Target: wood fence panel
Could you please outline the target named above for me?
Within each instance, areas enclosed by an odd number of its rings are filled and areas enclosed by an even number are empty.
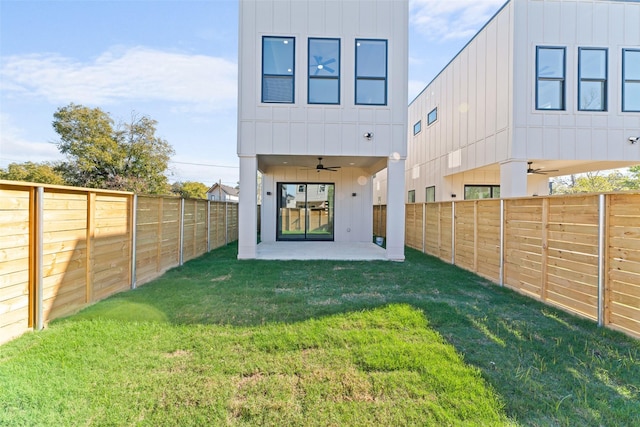
[[[440,242],[439,238],[440,216],[440,203],[426,203],[425,210],[425,253],[435,256],[439,256],[439,252]]]
[[[405,244],[414,249],[421,251],[423,250],[422,243],[423,224],[422,217],[422,204],[414,204],[406,204],[405,217],[406,224],[405,233]]]
[[[500,200],[479,200],[477,203],[477,240],[476,244],[477,252],[477,267],[476,272],[480,275],[496,282],[500,279],[500,263],[501,219],[501,205]]]
[[[476,240],[476,226],[475,222],[476,202],[472,201],[456,202],[455,215],[455,264],[465,269],[476,272],[475,258],[476,252],[475,248]]]
[[[162,219],[163,199],[161,198],[138,196],[137,200],[136,249],[136,285],[140,286],[156,277],[161,270],[161,259],[162,225],[161,221]]]
[[[236,241],[238,238],[239,232],[238,211],[239,205],[236,203],[227,203],[227,229],[228,231],[227,240],[225,244],[229,242]]]
[[[185,262],[191,259],[195,258],[196,254],[194,249],[196,244],[195,238],[196,230],[196,200],[184,200],[183,227],[183,261]]]
[[[452,210],[453,202],[444,202],[439,204],[440,210],[440,226],[438,230],[438,239],[440,243],[437,257],[447,262],[451,262],[453,254],[453,248],[452,250],[453,240],[452,229],[454,221]]]
[[[506,286],[537,299],[543,299],[543,277],[542,273],[543,267],[542,252],[543,231],[542,227],[543,211],[543,198],[534,198],[532,199],[521,199],[505,200],[505,217],[504,282]]]
[[[162,240],[160,244],[160,270],[165,271],[171,268],[178,266],[180,262],[180,229],[181,207],[181,200],[178,198],[164,198],[163,201],[161,230]]]
[[[549,198],[548,227],[547,243],[548,247],[547,255],[546,296],[547,302],[593,320],[598,320],[597,306],[598,290],[598,217],[599,204],[597,195],[593,196],[578,196],[558,198]]]
[[[87,303],[87,273],[89,269],[87,242],[88,194],[84,192],[52,192],[45,188],[43,204],[43,285],[43,296],[42,303],[44,319],[49,320],[70,314],[78,310]]]
[[[605,315],[605,325],[634,336],[640,338],[640,198],[640,194],[613,194],[608,196],[607,210],[608,216],[607,234],[608,238],[607,253],[607,285],[605,294],[608,299]]]
[[[0,187],[0,344],[26,331],[29,326],[29,266],[30,242],[29,238],[30,224],[30,188]]]
[[[131,230],[132,224],[130,224],[132,204],[130,195],[120,195],[116,196],[97,194],[95,200],[95,233],[93,245],[92,264],[92,302],[101,300],[115,293],[130,289],[131,283]]]
[[[196,243],[195,246],[195,251],[196,257],[205,254],[207,251],[207,235],[208,231],[207,212],[207,206],[208,202],[205,200],[198,200],[196,204],[196,216],[195,227],[196,225],[195,238]]]

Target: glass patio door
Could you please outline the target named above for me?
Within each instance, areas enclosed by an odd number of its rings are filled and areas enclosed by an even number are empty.
[[[277,193],[278,195],[277,240],[282,241],[290,240],[295,241],[305,240],[316,241],[334,241],[334,207],[335,185],[326,183],[278,183]]]

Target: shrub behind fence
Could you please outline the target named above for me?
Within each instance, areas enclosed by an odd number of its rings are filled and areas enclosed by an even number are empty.
[[[130,193],[0,181],[0,344],[30,329],[39,329],[50,320],[73,313],[88,305],[115,293],[141,285],[163,274],[167,270],[238,238],[237,204],[167,197],[137,196]]]

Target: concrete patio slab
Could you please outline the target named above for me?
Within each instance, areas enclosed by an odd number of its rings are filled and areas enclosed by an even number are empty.
[[[372,243],[327,242],[288,242],[262,242],[257,245],[255,258],[265,260],[365,260],[387,260],[386,255],[386,250]]]

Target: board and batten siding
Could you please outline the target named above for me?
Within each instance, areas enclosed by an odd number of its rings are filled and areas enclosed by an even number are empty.
[[[238,155],[272,154],[295,155],[369,156],[385,158],[396,152],[402,158],[406,157],[407,88],[407,34],[408,4],[404,1],[376,0],[326,1],[263,0],[240,2],[240,11],[239,78],[241,82],[239,96]],[[295,37],[295,98],[292,104],[261,103],[262,36],[284,36]],[[340,105],[307,104],[307,42],[310,37],[340,38],[341,57],[340,90]],[[387,106],[355,105],[355,41],[359,38],[388,39]],[[374,143],[361,136],[366,132],[374,132]]]
[[[626,47],[638,48],[640,44],[640,3],[634,2],[587,0],[553,1],[528,0],[514,2],[513,19],[515,28],[527,30],[513,32],[513,116],[514,124],[512,158],[608,161],[640,161],[640,150],[627,142],[628,136],[637,133],[640,128],[640,114],[636,112],[621,112],[622,49]],[[554,46],[566,48],[565,111],[543,111],[535,109],[536,46]],[[578,52],[580,47],[608,49],[607,111],[578,111]]]

